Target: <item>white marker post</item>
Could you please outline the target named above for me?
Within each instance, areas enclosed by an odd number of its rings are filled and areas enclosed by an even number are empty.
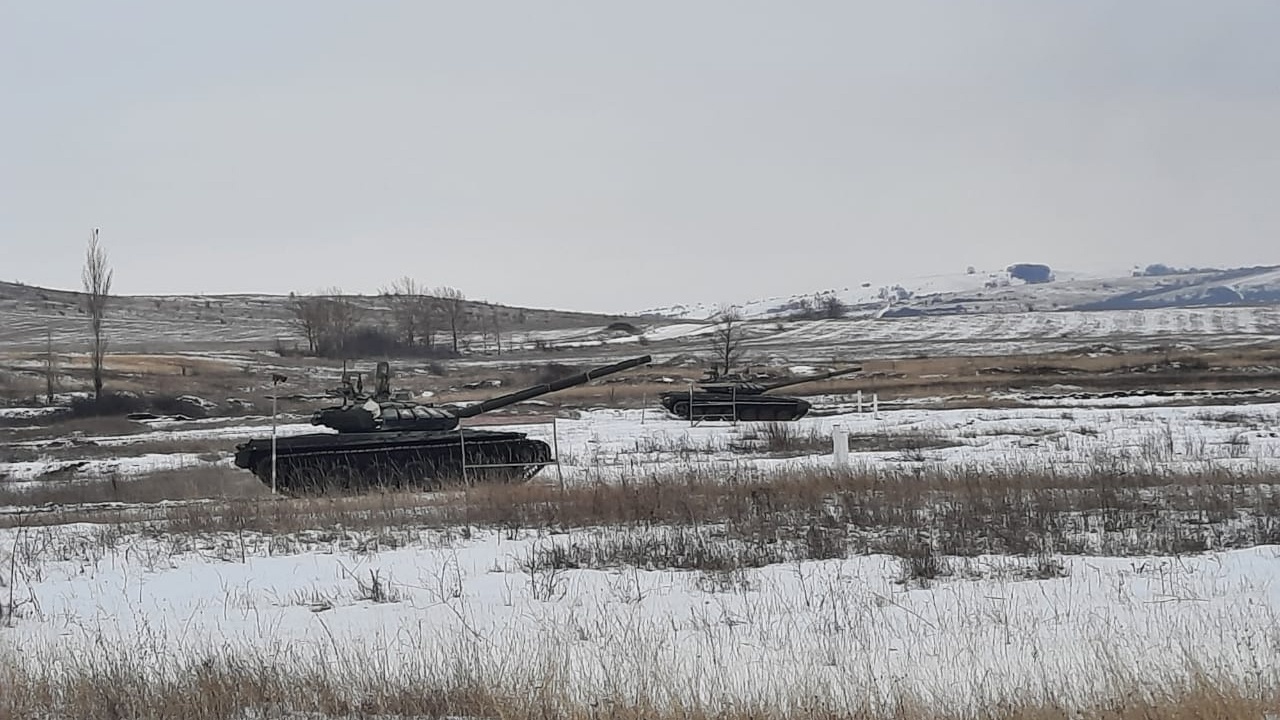
[[[863,394],[861,389],[859,389],[856,396],[857,398],[857,413],[863,413],[864,411]]]
[[[848,436],[848,430],[841,424],[834,424],[832,427],[832,436],[834,456],[834,465],[839,468],[847,467],[848,462],[848,453],[849,449]]]
[[[277,491],[276,473],[277,461],[277,419],[278,395],[277,386],[287,380],[286,376],[276,373],[272,373],[272,380],[273,387],[272,394],[272,469],[271,473],[272,481],[272,491],[275,495]]]

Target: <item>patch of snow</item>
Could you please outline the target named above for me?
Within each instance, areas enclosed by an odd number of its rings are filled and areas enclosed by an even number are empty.
[[[17,419],[29,419],[47,417],[68,412],[69,408],[54,406],[42,406],[40,407],[0,407],[0,418]]]

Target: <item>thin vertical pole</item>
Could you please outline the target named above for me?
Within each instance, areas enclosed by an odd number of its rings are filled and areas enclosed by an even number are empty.
[[[272,493],[276,495],[277,489],[277,406],[278,391],[273,381],[272,404]]]
[[[287,376],[273,372],[272,377],[272,425],[271,458],[271,485],[273,494],[277,493],[277,441],[278,409],[278,386],[287,380]]]
[[[558,448],[558,427],[557,418],[553,416],[552,422],[553,426],[553,451],[555,455],[555,460],[558,480],[561,492],[564,492],[564,481]]]
[[[460,425],[459,429],[460,451],[460,458],[462,473],[462,477],[465,485],[469,485],[466,456],[465,455],[465,439],[464,430]]]

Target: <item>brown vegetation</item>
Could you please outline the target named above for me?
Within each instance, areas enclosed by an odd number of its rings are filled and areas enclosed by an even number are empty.
[[[909,556],[917,551],[908,546],[925,536],[932,552],[956,557],[988,553],[1033,556],[1047,552],[1128,555],[1138,553],[1172,554],[1280,542],[1280,495],[1275,477],[1268,473],[1166,474],[1099,470],[1079,476],[1038,473],[957,471],[908,471],[888,473],[785,470],[742,479],[688,471],[631,480],[622,484],[599,484],[561,489],[547,484],[481,485],[436,493],[372,493],[345,497],[232,499],[110,512],[100,520],[158,523],[172,532],[252,531],[273,534],[338,527],[376,531],[400,528],[498,527],[553,530],[565,528],[719,527],[720,539],[757,546],[778,543],[787,558],[812,557],[838,545],[840,555],[875,552]],[[42,514],[33,521],[43,524],[92,520],[97,510],[71,507]],[[212,479],[202,490],[229,488]],[[816,532],[823,548],[814,546]]]
[[[1014,390],[1029,391],[1067,383],[1087,391],[1170,389],[1235,389],[1280,387],[1280,352],[1261,348],[1205,352],[1088,354],[1076,352],[1018,356],[913,358],[864,361],[862,373],[796,385],[780,392],[796,396],[878,394],[882,401],[934,397],[951,406],[986,406],[1017,404],[991,395]],[[318,358],[264,358],[239,361],[187,355],[113,354],[106,378],[117,389],[141,393],[190,394],[220,402],[231,396],[261,400],[270,371],[280,370],[289,376],[288,393],[321,393],[335,386],[340,362]],[[432,391],[438,403],[479,399],[540,382],[551,365],[580,366],[580,361],[539,360],[532,356],[527,363],[498,369],[470,366],[463,360],[446,366],[437,361],[403,360],[393,363],[394,387],[416,393]],[[684,389],[704,376],[701,367],[664,367],[659,363],[603,381],[572,388],[546,396],[546,402],[571,407],[602,405],[625,407],[656,407],[660,393]],[[26,374],[0,373],[0,397],[29,399],[44,392],[45,381],[38,371]],[[62,354],[58,360],[64,391],[87,386],[90,368],[84,355]],[[30,367],[44,364],[43,353],[8,355],[8,361]],[[502,379],[502,388],[464,389],[467,382]],[[315,403],[284,402],[281,410],[310,410]],[[787,373],[773,368],[747,368],[766,371],[780,379]]]
[[[270,497],[270,490],[250,474],[227,467],[202,466],[175,470],[158,471],[134,477],[58,482],[49,480],[12,489],[0,483],[0,506],[18,506],[70,505],[100,503],[151,503],[176,500]]]
[[[402,670],[373,672],[339,654],[319,664],[290,663],[287,658],[216,652],[167,667],[163,674],[147,671],[119,649],[105,649],[66,663],[42,663],[7,655],[0,658],[0,720],[24,720],[37,717],[217,720],[234,717],[291,718],[453,717],[588,720],[770,720],[788,718],[823,720],[1208,720],[1263,719],[1280,709],[1280,688],[1270,675],[1244,686],[1187,663],[1186,677],[1143,683],[1129,680],[1125,668],[1115,668],[1115,685],[1085,697],[1010,698],[976,711],[938,707],[925,687],[912,693],[904,688],[891,707],[875,708],[869,691],[863,708],[823,697],[775,697],[769,705],[745,706],[717,702],[671,701],[669,687],[655,685],[636,698],[597,698],[589,702],[572,697],[566,667],[538,669],[546,681],[517,690],[485,684],[461,647],[453,668],[430,667],[409,661]]]

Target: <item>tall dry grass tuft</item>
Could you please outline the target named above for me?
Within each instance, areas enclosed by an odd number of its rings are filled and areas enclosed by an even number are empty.
[[[302,498],[238,498],[122,508],[52,508],[26,515],[28,524],[107,521],[144,524],[155,531],[179,533],[248,532],[282,534],[331,529],[378,532],[396,529],[478,527],[556,531],[569,528],[715,527],[729,542],[800,544],[802,557],[839,557],[851,553],[887,553],[908,557],[923,552],[918,543],[928,542],[930,552],[943,555],[1009,554],[1038,557],[1056,554],[1180,554],[1280,542],[1280,490],[1269,472],[1113,473],[1101,469],[1084,475],[1010,471],[924,470],[880,472],[786,469],[743,477],[694,470],[653,475],[617,484],[595,484],[562,488],[539,483],[480,485],[433,493],[372,492],[358,495]],[[603,557],[620,553],[598,548],[588,553]],[[12,519],[0,514],[0,526],[12,525]]]
[[[1079,698],[1035,698],[1035,689],[1027,688],[1027,697],[1006,697],[975,708],[947,707],[935,701],[929,688],[899,688],[895,698],[885,703],[852,687],[839,692],[743,702],[692,700],[674,677],[666,687],[651,686],[638,695],[576,698],[566,668],[551,667],[522,672],[522,683],[506,683],[489,679],[464,656],[445,668],[362,666],[336,648],[328,655],[306,663],[291,657],[215,654],[169,664],[160,672],[133,664],[127,656],[110,653],[59,663],[22,662],[11,654],[0,659],[0,720],[39,718],[115,718],[203,720],[234,718],[364,718],[383,717],[562,718],[566,720],[775,720],[798,718],[841,720],[1263,720],[1280,711],[1280,688],[1271,681],[1246,686],[1201,672],[1188,672],[1187,678],[1135,685],[1122,677],[1113,687]]]

